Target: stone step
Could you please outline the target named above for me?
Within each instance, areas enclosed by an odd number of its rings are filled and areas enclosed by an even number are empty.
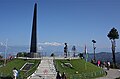
[[[34,74],[33,74],[28,78],[26,79],[55,79],[56,77],[56,73],[57,75],[56,70],[54,66],[53,59],[42,59],[41,62],[38,67]]]

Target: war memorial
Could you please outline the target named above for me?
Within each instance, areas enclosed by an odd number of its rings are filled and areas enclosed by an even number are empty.
[[[63,51],[64,51],[64,57],[57,57],[53,55],[53,56],[50,56],[50,57],[41,57],[41,54],[40,54],[37,52],[37,3],[34,4],[33,23],[32,22],[31,43],[30,43],[30,52],[28,54],[27,57],[19,57],[12,60],[11,60],[11,62],[8,62],[8,64],[5,67],[3,66],[3,67],[0,67],[0,79],[14,79],[14,77],[12,76],[13,74],[12,71],[11,71],[15,66],[19,72],[19,75],[18,75],[17,79],[112,79],[120,76],[119,75],[120,73],[118,74],[118,71],[117,70],[110,69],[109,71],[106,69],[106,67],[101,67],[101,66],[98,66],[93,63],[87,61],[87,51],[85,50],[86,53],[85,54],[86,57],[84,58],[83,57],[77,57],[75,56],[75,52],[73,57],[71,57],[68,55],[68,51],[67,51],[68,50],[67,43],[65,43],[65,47],[63,48]],[[9,67],[9,70],[8,70],[9,72],[7,72],[7,75],[6,74],[4,75],[4,73],[1,73],[1,72],[6,72],[7,70],[6,69],[7,69],[7,66],[10,66],[11,63],[13,64],[12,67]],[[116,74],[114,73],[110,76],[111,72],[116,72]],[[113,74],[115,75],[115,77],[113,77]],[[17,63],[19,66],[16,65]],[[75,48],[72,49],[75,50]],[[112,76],[113,78],[110,77]]]

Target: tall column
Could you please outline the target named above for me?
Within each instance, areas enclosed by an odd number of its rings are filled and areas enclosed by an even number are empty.
[[[37,4],[35,2],[34,9],[33,20],[32,29],[31,42],[30,50],[31,56],[32,57],[34,57],[34,53],[37,53]]]

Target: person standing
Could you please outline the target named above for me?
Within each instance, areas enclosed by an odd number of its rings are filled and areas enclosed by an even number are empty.
[[[65,43],[64,52],[65,58],[67,58],[67,51],[68,53],[67,43]]]
[[[100,64],[100,60],[98,60],[97,64],[98,62],[98,66],[100,66],[101,62]]]
[[[12,79],[17,79],[18,73],[17,69],[15,67],[13,70],[13,74],[14,78]]]
[[[103,63],[105,69],[106,66],[106,62]]]
[[[110,66],[110,62],[108,60],[107,62],[107,70],[109,70]]]

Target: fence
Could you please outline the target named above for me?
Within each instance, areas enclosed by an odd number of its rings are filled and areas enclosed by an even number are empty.
[[[70,76],[69,78],[72,79],[89,79],[102,76],[103,75],[105,75],[105,71],[101,70],[102,71],[91,72],[87,73],[75,74]]]

